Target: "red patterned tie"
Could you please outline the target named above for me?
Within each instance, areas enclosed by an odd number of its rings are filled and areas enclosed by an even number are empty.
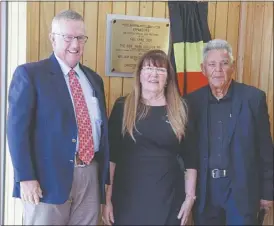
[[[89,164],[94,156],[94,144],[92,134],[92,129],[90,117],[88,111],[87,105],[85,100],[81,86],[74,70],[69,71],[69,82],[73,99],[76,116],[77,125],[78,129],[78,151],[79,157],[85,164]]]

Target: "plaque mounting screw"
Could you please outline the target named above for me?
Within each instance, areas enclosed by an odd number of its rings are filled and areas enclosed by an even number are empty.
[[[169,27],[169,24],[166,24],[166,27]]]
[[[116,20],[113,20],[113,23],[116,23]]]
[[[114,72],[115,70],[113,67],[111,71]]]

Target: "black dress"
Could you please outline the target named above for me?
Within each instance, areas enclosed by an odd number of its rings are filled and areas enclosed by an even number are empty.
[[[113,186],[112,201],[114,213],[115,225],[179,225],[180,221],[177,219],[177,215],[183,202],[185,197],[184,186],[184,174],[180,169],[176,156],[179,152],[184,160],[186,168],[196,168],[197,164],[195,150],[191,149],[192,141],[187,142],[184,139],[180,144],[168,122],[166,106],[155,106],[151,107],[147,116],[135,124],[138,131],[134,133],[136,143],[127,133],[124,138],[121,134],[124,98],[119,98],[114,105],[109,121],[110,156],[110,160],[116,164]]]

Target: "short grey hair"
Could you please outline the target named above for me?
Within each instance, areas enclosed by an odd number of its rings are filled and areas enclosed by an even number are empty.
[[[76,11],[70,10],[64,10],[60,12],[52,19],[55,20],[66,19],[75,20],[79,20],[83,21],[83,17],[78,13]]]
[[[232,48],[230,44],[225,40],[219,39],[213,39],[215,40],[211,40],[204,46],[203,51],[203,61],[205,61],[207,57],[209,51],[214,50],[226,50],[230,58],[231,64],[233,61]]]
[[[78,13],[76,11],[70,10],[64,10],[60,12],[53,18],[52,23],[52,30],[54,25],[54,24],[58,23],[61,20],[68,20],[83,21],[84,23],[84,20],[82,16]]]

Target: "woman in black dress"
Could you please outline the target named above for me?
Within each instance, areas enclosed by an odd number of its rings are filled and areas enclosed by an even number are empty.
[[[179,93],[175,74],[166,54],[159,50],[153,50],[148,52],[140,59],[135,76],[136,81],[134,90],[126,97],[122,97],[117,100],[113,108],[109,121],[110,159],[110,184],[107,188],[106,204],[103,209],[103,220],[105,224],[111,225],[185,225],[187,221],[195,200],[196,175],[197,155],[190,122],[187,115],[187,108]],[[180,167],[178,156],[184,160],[185,174]]]

